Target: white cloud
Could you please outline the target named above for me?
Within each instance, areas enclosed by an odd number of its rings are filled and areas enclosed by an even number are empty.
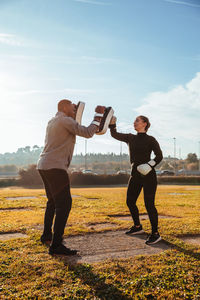
[[[181,152],[181,157],[185,157],[189,152],[198,153],[198,143],[200,140],[200,131],[199,127],[200,111],[200,71],[196,76],[185,85],[180,85],[172,88],[165,92],[158,91],[148,95],[143,101],[142,105],[133,109],[135,113],[135,116],[142,114],[148,116],[152,125],[151,126],[148,134],[156,137],[160,144],[165,157],[169,155],[174,156],[174,142],[173,138],[176,137],[176,157],[179,157],[179,152]],[[88,141],[88,152],[97,152],[98,147],[103,152],[115,152],[119,153],[120,149],[120,142],[110,137],[109,130],[107,134],[103,136],[98,136]],[[135,133],[134,131],[132,122],[130,123],[123,122],[119,119],[117,122],[117,128],[119,132],[128,133]],[[78,152],[84,152],[84,140],[80,138],[77,146]],[[128,154],[128,148],[126,144],[122,142],[122,151]]]
[[[195,152],[197,151],[197,145],[200,138],[200,128],[199,124],[200,114],[200,73],[197,73],[195,77],[184,86],[182,85],[173,88],[166,92],[155,92],[149,95],[144,99],[144,103],[139,107],[133,110],[140,114],[145,115],[149,117],[152,126],[150,131],[162,141],[163,146],[168,154],[172,153],[172,140],[175,136],[182,150],[182,153]]]
[[[16,35],[10,34],[0,33],[0,43],[5,44],[12,46],[22,46],[22,41],[19,40]]]
[[[177,4],[184,5],[192,7],[195,7],[200,8],[200,5],[189,2],[182,1],[172,0],[163,0],[166,2]]]
[[[197,103],[197,107],[200,103],[200,97],[199,99],[200,93],[200,72],[198,73],[197,73],[196,77],[191,80],[186,86],[189,91],[197,95],[197,97],[195,99],[198,104]],[[193,107],[195,104],[196,103],[193,103]]]

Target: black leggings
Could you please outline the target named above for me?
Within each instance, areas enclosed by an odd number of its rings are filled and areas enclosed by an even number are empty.
[[[52,247],[58,247],[62,242],[62,237],[64,233],[64,229],[71,209],[72,204],[72,200],[70,190],[69,178],[67,172],[61,169],[51,169],[47,170],[38,170],[41,176],[45,187],[46,193],[48,199],[45,212],[43,237],[51,240],[52,234],[52,227],[54,216],[55,214],[54,228],[54,232],[52,242]]]
[[[127,194],[127,205],[129,209],[133,219],[134,223],[134,225],[140,225],[139,214],[138,207],[137,209],[136,202],[143,187],[144,195],[144,199],[145,205],[151,224],[152,229],[152,233],[153,233],[157,232],[158,228],[158,215],[157,210],[155,206],[155,196],[157,185],[157,179],[155,171],[153,170],[145,176],[140,174],[137,170],[132,171],[132,175],[129,180]]]

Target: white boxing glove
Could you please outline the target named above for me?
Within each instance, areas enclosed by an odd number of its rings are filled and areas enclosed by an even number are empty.
[[[138,166],[137,167],[138,172],[145,176],[146,175],[152,170],[152,167],[156,165],[156,162],[153,160],[149,161],[148,163],[142,164]]]

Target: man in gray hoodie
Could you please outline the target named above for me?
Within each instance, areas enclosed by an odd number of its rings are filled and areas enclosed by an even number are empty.
[[[95,117],[91,124],[87,127],[80,125],[75,119],[77,106],[69,100],[63,99],[58,104],[58,111],[55,116],[48,123],[46,130],[45,144],[43,152],[41,153],[38,161],[37,168],[42,178],[45,188],[48,200],[47,202],[44,220],[44,229],[41,238],[41,242],[45,244],[51,244],[49,250],[49,254],[72,255],[77,254],[77,250],[73,250],[64,246],[62,242],[62,238],[64,233],[64,229],[72,206],[72,202],[69,179],[67,171],[71,161],[76,139],[76,135],[87,138],[91,138],[98,130],[101,119],[99,116]],[[95,110],[97,114],[103,114],[105,110],[105,106],[97,106]],[[52,233],[52,228],[54,216],[55,215],[53,234]]]

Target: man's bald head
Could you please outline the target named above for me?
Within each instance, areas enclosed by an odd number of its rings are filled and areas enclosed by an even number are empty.
[[[64,99],[62,101],[61,99],[58,103],[58,111],[61,112],[65,112],[65,107],[71,104],[72,102],[70,100]]]
[[[76,105],[71,102],[71,101],[67,99],[63,99],[58,102],[58,111],[61,112],[65,113],[65,115],[70,117],[75,118],[76,112]]]

